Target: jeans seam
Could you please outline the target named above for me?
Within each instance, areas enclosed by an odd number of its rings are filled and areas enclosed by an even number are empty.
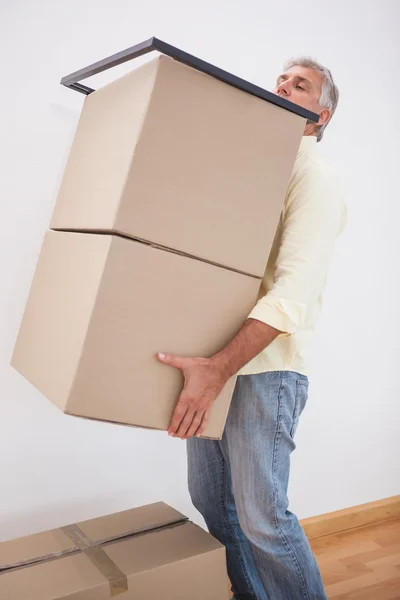
[[[242,558],[241,553],[240,543],[237,539],[231,526],[229,519],[227,519],[226,523],[232,540],[236,547],[238,559],[243,571],[246,583],[254,596],[255,594],[247,571],[246,566]],[[225,497],[226,487],[226,467],[224,459],[222,462],[222,472],[220,494],[220,499],[222,508],[226,515]]]
[[[293,411],[291,427],[290,431],[290,435],[293,440],[294,436],[296,428],[296,423],[299,416],[300,408],[300,388],[299,390],[300,385],[298,379],[296,382],[296,390],[294,404],[294,411]]]
[[[274,442],[272,475],[273,477],[273,511],[276,528],[285,547],[292,559],[297,573],[300,578],[303,596],[305,600],[310,600],[310,597],[307,591],[305,579],[295,554],[290,545],[278,522],[277,509],[277,484],[276,477],[277,455],[278,443],[281,436],[281,405],[283,386],[283,377],[281,376],[280,386],[278,393],[277,422],[277,427]]]

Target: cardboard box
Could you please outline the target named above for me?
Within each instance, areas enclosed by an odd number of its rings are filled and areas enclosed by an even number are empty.
[[[86,234],[50,231],[46,234],[13,354],[11,364],[40,391],[66,413],[86,417],[164,430],[168,427],[183,384],[181,371],[160,363],[156,357],[158,351],[187,356],[210,356],[225,346],[241,327],[255,303],[261,280],[146,244],[112,235]],[[232,377],[214,404],[205,437],[221,438],[235,382]]]
[[[26,537],[0,543],[0,599],[5,600],[106,600],[117,595],[122,600],[228,600],[228,590],[225,551],[224,547],[208,533],[190,522],[180,513],[162,502],[95,519]]]
[[[86,97],[60,188],[51,224],[52,229],[117,232],[136,239],[148,241],[246,273],[263,277],[305,123],[305,118],[162,55]]]

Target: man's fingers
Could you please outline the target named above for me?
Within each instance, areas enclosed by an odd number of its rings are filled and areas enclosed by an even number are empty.
[[[189,408],[181,423],[177,432],[176,433],[176,437],[184,438],[188,430],[192,423],[194,415],[196,414],[194,410],[192,410]]]
[[[203,419],[203,414],[204,414],[201,410],[199,413],[199,411],[195,413],[195,414],[191,424],[186,433],[185,438],[186,439],[193,437],[201,424]]]
[[[204,414],[202,418],[202,420],[199,426],[194,435],[197,437],[203,435],[208,425],[209,420],[211,412],[209,408]]]
[[[187,364],[187,359],[184,357],[168,354],[162,353],[158,353],[157,356],[158,360],[163,363],[170,366],[181,369],[185,368]]]
[[[187,412],[189,407],[180,399],[177,404],[175,409],[173,415],[168,432],[171,435],[176,435],[177,432]]]
[[[189,408],[184,417],[176,433],[176,437],[184,438],[187,432],[190,427],[192,422],[195,415],[195,411],[193,409]]]

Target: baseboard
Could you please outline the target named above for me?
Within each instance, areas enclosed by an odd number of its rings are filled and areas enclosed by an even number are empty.
[[[400,518],[400,495],[381,500],[360,505],[306,519],[302,520],[301,524],[308,538],[311,539],[345,531],[356,528],[395,518]]]

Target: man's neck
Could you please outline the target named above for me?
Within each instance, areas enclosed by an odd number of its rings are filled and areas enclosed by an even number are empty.
[[[312,136],[317,137],[317,133],[315,123],[307,123],[305,128],[304,131],[303,136]]]

